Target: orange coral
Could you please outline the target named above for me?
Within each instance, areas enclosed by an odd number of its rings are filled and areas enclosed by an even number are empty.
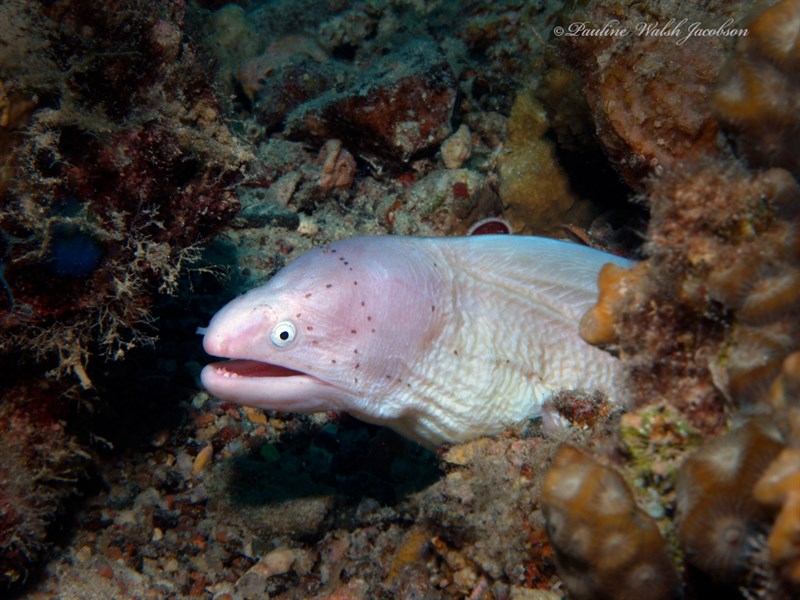
[[[631,492],[618,472],[597,463],[574,446],[565,445],[558,452],[543,484],[541,500],[549,539],[555,550],[558,572],[573,598],[672,598],[678,595],[679,581],[669,559],[664,541],[653,520],[637,507]]]
[[[603,345],[615,343],[618,339],[616,328],[617,318],[615,311],[622,297],[631,289],[640,285],[640,279],[644,276],[646,269],[646,263],[641,263],[629,269],[625,269],[617,265],[610,263],[603,266],[598,277],[599,298],[596,305],[583,316],[580,325],[580,335],[587,342],[594,345]]]
[[[771,560],[776,564],[787,579],[800,585],[800,448],[786,448],[770,465],[754,487],[753,493],[757,501],[769,507],[780,510],[767,541]]]

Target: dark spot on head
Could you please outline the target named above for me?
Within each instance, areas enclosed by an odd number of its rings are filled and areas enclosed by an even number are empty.
[[[331,288],[332,286],[332,284],[326,284],[326,288]]]
[[[372,319],[372,318],[369,314],[367,317],[368,322],[369,321],[373,320]]]
[[[365,303],[362,299],[361,304],[362,307],[366,306],[365,305]]]
[[[336,360],[335,359],[331,359],[331,363],[334,364],[336,364]]]
[[[351,329],[350,332],[352,334],[357,334],[357,330],[353,329]]]
[[[373,327],[371,330],[372,333],[375,333],[376,331],[375,327],[374,329]]]
[[[311,327],[310,325],[305,328],[309,331],[312,331],[314,329],[312,325]]]
[[[306,293],[304,297],[306,298],[310,298],[312,295],[312,293]]]
[[[458,355],[458,351],[456,350],[453,351],[454,355]]]
[[[349,265],[349,262],[348,261],[344,261],[344,265]]]
[[[385,376],[386,379],[390,380],[392,379],[391,375],[387,374]]]
[[[354,354],[358,354],[358,350],[356,349],[354,349],[353,352]]]
[[[434,312],[435,310],[435,305],[431,305],[431,311]]]
[[[312,340],[311,343],[312,345],[316,345],[318,344],[318,340]]]
[[[297,313],[296,316],[296,318],[300,318],[301,317],[301,313]]]
[[[335,249],[330,249],[331,254],[332,253],[336,253],[338,251]]]
[[[358,369],[360,367],[360,363],[356,363],[354,369]]]
[[[341,261],[344,261],[344,257],[339,257],[340,262]]]
[[[354,378],[354,383],[357,384],[358,382],[358,378]]]

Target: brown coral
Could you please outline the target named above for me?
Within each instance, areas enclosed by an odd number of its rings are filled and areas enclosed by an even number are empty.
[[[800,4],[795,0],[782,0],[759,14],[748,26],[749,35],[738,40],[735,54],[725,66],[712,98],[714,112],[727,131],[731,133],[738,151],[751,165],[759,167],[783,167],[800,177],[800,154],[796,151],[800,144],[800,38]]]
[[[632,494],[620,475],[613,469],[600,465],[573,446],[565,445],[559,451],[543,483],[541,502],[546,521],[548,536],[556,552],[558,571],[573,598],[581,599],[622,598],[676,598],[680,590],[679,580],[667,554],[666,546],[655,523],[637,507]]]
[[[687,459],[681,468],[676,487],[679,521],[678,536],[688,562],[718,582],[737,583],[752,562],[757,536],[766,529],[770,513],[759,505],[753,494],[753,488],[768,466],[784,448],[780,432],[772,423],[764,419],[749,420],[745,425],[709,442]]]
[[[706,161],[686,166],[685,171],[666,174],[651,184],[651,217],[646,248],[651,258],[635,268],[638,279],[602,279],[600,302],[586,317],[584,329],[588,336],[592,323],[610,335],[630,367],[635,385],[633,397],[645,404],[656,394],[682,408],[696,427],[707,432],[720,429],[732,405],[722,402],[711,383],[735,404],[759,400],[777,373],[784,358],[798,346],[798,323],[793,316],[800,305],[796,213],[800,190],[790,174],[778,168],[753,176],[737,163]],[[608,336],[586,339],[595,343],[608,342]]]
[[[786,448],[769,466],[755,486],[753,491],[755,499],[762,504],[779,511],[767,541],[771,560],[779,569],[786,579],[800,585],[800,448]]]

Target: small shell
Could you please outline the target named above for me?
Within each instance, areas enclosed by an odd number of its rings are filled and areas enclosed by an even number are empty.
[[[213,448],[211,444],[207,444],[198,454],[195,458],[192,469],[192,476],[198,475],[205,467],[209,463],[213,456]]]

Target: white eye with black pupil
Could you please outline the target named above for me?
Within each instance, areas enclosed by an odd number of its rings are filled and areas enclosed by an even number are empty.
[[[270,334],[270,339],[272,343],[278,347],[285,347],[291,343],[294,339],[296,334],[296,329],[293,323],[287,321],[276,324]]]

